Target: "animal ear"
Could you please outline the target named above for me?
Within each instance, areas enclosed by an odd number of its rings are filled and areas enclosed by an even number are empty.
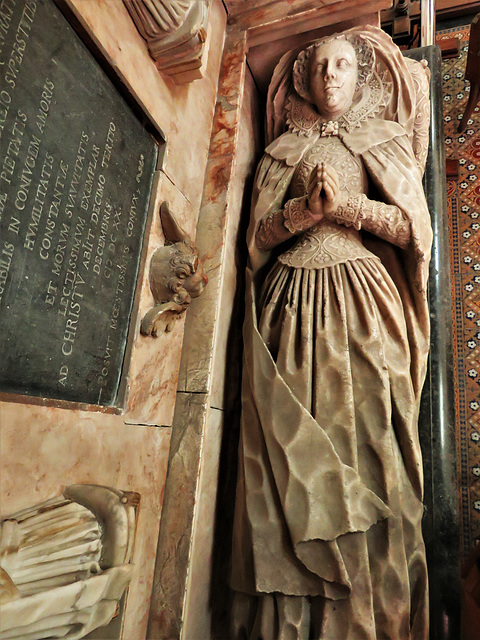
[[[167,202],[163,201],[160,207],[160,217],[165,237],[168,242],[172,244],[179,242],[183,242],[189,245],[193,245],[192,239],[181,227],[173,214],[169,209]]]

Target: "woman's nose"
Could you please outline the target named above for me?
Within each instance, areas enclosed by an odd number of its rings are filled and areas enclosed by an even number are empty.
[[[330,79],[335,77],[335,69],[333,65],[328,64],[325,69],[325,79]]]

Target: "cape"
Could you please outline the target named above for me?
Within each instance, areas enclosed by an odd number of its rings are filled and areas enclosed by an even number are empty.
[[[247,300],[244,333],[245,354],[242,399],[243,414],[234,534],[232,587],[237,590],[252,594],[279,592],[291,595],[320,595],[332,599],[349,597],[350,580],[338,546],[340,537],[364,531],[390,515],[390,509],[376,494],[365,486],[357,470],[342,463],[325,430],[300,403],[282,377],[258,329],[256,304],[259,290],[272,261],[272,255],[256,249],[254,239],[259,220],[272,211],[283,207],[296,164],[319,137],[319,133],[303,136],[289,130],[268,146],[257,170],[252,202],[252,217],[248,235],[250,261],[247,271]],[[353,131],[339,130],[339,137],[352,154],[361,157],[380,201],[398,206],[409,219],[411,230],[410,246],[403,250],[369,234],[364,234],[364,244],[382,263],[395,284],[402,301],[411,357],[410,374],[417,402],[411,410],[414,415],[403,432],[396,433],[411,487],[420,505],[422,498],[422,466],[416,428],[421,390],[425,376],[429,346],[429,319],[426,296],[426,287],[432,237],[430,218],[422,186],[422,171],[412,151],[411,138],[399,123],[373,117]],[[316,452],[316,465],[291,463],[309,449]],[[271,486],[255,487],[255,480],[269,475],[274,479]],[[271,465],[267,475],[260,470],[261,465]],[[289,427],[296,424],[293,437]]]

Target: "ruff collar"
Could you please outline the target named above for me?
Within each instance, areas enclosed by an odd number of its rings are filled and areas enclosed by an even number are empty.
[[[374,71],[367,83],[362,89],[360,96],[352,105],[348,111],[335,121],[326,121],[322,118],[311,104],[302,98],[295,92],[290,95],[285,105],[286,115],[286,122],[290,131],[307,137],[314,132],[320,132],[322,136],[331,135],[337,135],[340,127],[349,133],[361,126],[363,122],[376,116],[381,110],[387,106],[392,94],[392,83],[389,79],[389,75],[387,71],[380,72]]]

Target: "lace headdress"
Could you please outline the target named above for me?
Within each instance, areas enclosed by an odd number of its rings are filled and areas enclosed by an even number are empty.
[[[285,54],[275,68],[268,91],[266,119],[266,145],[270,143],[288,129],[300,135],[306,135],[321,127],[323,121],[312,104],[309,92],[309,58],[316,47],[334,39],[343,38],[351,43],[357,55],[358,73],[356,92],[352,106],[339,120],[339,125],[349,131],[356,129],[368,118],[378,117],[400,123],[412,141],[414,151],[418,145],[416,139],[424,138],[428,133],[428,117],[418,118],[421,108],[422,96],[428,88],[428,75],[419,63],[404,58],[388,34],[376,27],[368,26],[354,28],[339,34],[311,43],[307,47],[297,48]],[[418,78],[423,74],[423,89],[419,90]],[[424,164],[424,153],[419,153],[419,163]]]
[[[375,55],[373,46],[367,39],[357,35],[349,34],[345,36],[340,34],[316,42],[299,53],[293,65],[292,76],[294,90],[285,103],[286,123],[289,129],[301,135],[309,135],[311,131],[320,130],[324,121],[313,106],[310,91],[310,59],[315,50],[326,43],[336,40],[346,40],[352,45],[356,53],[358,72],[353,103],[346,113],[338,119],[338,124],[349,132],[358,127],[367,119],[373,117],[386,107],[391,95],[391,85],[387,71],[375,64]]]

